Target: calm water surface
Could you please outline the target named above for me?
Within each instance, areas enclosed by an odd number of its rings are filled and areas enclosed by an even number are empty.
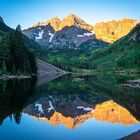
[[[128,80],[133,79],[139,79],[139,77],[109,76],[77,76],[67,75],[54,80],[43,84],[38,86],[39,81],[37,79],[27,80],[12,80],[0,82],[0,140],[94,140],[111,140],[120,139],[126,136],[133,134],[136,132],[140,134],[140,122],[139,124],[140,116],[140,90],[137,83],[135,83],[129,87],[123,85],[128,85]]]

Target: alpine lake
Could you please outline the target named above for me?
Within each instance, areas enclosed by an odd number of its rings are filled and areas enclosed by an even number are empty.
[[[74,75],[68,74],[70,75],[65,75],[51,81],[47,82],[40,83],[37,78],[21,80],[14,80],[0,81],[0,140],[94,140],[104,140],[129,139],[129,135],[131,135],[139,133],[140,127],[140,85],[136,82],[131,82],[135,79],[140,79],[139,75],[128,76],[102,75],[87,75],[89,76]]]

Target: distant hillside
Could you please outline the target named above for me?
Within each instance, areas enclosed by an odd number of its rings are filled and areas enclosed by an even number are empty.
[[[140,66],[140,24],[138,24],[130,33],[122,38],[111,45],[105,48],[94,51],[88,59],[87,62],[89,63],[90,67],[97,69],[115,69],[138,68],[139,70]]]
[[[104,70],[110,71],[114,71],[118,70],[118,71],[126,69],[130,70],[131,69],[135,69],[136,71],[140,71],[140,24],[138,24],[129,34],[119,40],[115,42],[111,45],[102,48],[102,47],[97,49],[95,45],[94,46],[94,42],[90,41],[87,42],[82,44],[82,48],[85,47],[93,48],[93,46],[96,48],[89,51],[83,50],[78,50],[71,49],[69,50],[65,49],[48,50],[48,55],[47,53],[46,58],[48,62],[57,66],[63,69],[66,69],[70,71],[74,71],[78,69],[87,69],[101,71],[106,71]],[[99,41],[98,44],[100,44]]]

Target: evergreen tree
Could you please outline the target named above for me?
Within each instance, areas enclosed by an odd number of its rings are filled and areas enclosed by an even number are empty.
[[[13,54],[14,54],[14,59],[16,70],[18,70],[20,72],[25,73],[29,73],[30,71],[30,65],[28,55],[28,51],[26,45],[25,45],[22,37],[22,33],[18,31],[18,27],[17,29],[14,33],[12,37],[11,43],[12,45],[11,47],[13,48],[11,49]]]

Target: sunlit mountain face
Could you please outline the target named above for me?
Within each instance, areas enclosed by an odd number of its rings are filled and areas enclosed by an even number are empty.
[[[44,22],[40,22],[36,24],[33,25],[33,27],[34,27],[44,26],[49,24],[56,30],[54,31],[58,31],[62,29],[66,26],[70,26],[69,27],[74,25],[74,26],[79,28],[79,27],[83,29],[91,31],[93,30],[93,26],[87,23],[82,19],[74,14],[71,14],[69,15],[62,20],[61,20],[57,17],[55,17],[49,20]]]

